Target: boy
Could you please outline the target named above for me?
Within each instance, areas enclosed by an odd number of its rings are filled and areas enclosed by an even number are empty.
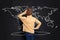
[[[32,16],[32,8],[29,8],[22,13],[18,15],[19,19],[21,19],[21,20],[23,23],[23,32],[25,32],[26,40],[34,40],[34,30],[39,29],[40,25],[41,27],[41,22],[39,20]],[[36,28],[35,26],[34,28],[35,24],[35,21],[37,24]],[[27,17],[26,17],[22,15],[27,15]]]

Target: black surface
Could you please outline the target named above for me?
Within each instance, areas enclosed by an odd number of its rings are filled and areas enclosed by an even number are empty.
[[[22,5],[25,6],[26,5],[31,6],[35,5],[33,6],[45,6],[57,8],[59,9],[57,13],[55,13],[52,17],[54,18],[55,22],[55,24],[59,26],[57,29],[53,30],[53,31],[47,38],[47,35],[42,37],[43,36],[39,37],[38,36],[39,39],[44,40],[60,40],[59,36],[60,38],[60,32],[59,34],[60,28],[60,4],[59,6],[60,2],[59,0],[0,0],[0,18],[1,16],[0,21],[1,25],[0,23],[1,26],[0,26],[2,30],[0,33],[1,33],[1,39],[0,40],[19,40],[21,39],[19,37],[14,37],[16,38],[11,37],[10,33],[13,32],[14,32],[18,31],[17,26],[19,24],[16,24],[16,20],[11,17],[13,16],[9,15],[8,15],[1,10],[2,8],[9,7]],[[25,39],[21,38],[23,40]],[[37,38],[36,38],[36,39],[37,39]]]

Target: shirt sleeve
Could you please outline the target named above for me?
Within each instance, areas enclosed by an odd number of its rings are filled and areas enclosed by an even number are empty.
[[[37,19],[35,17],[35,23],[36,21],[37,25],[34,29],[39,29],[40,25],[41,27],[41,22]]]
[[[22,16],[26,14],[26,12],[24,12],[20,14],[17,16],[21,19],[26,19],[26,17]]]
[[[38,24],[41,22],[36,18],[35,17],[35,22]]]

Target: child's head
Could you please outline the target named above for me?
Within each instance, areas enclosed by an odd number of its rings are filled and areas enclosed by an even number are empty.
[[[30,8],[27,8],[27,13],[26,11],[27,16],[32,15],[32,8],[28,7]]]

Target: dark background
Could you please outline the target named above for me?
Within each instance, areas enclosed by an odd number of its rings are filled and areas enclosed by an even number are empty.
[[[54,14],[52,17],[54,18],[55,21],[55,24],[59,27],[53,31],[52,34],[50,35],[50,37],[49,36],[50,40],[60,40],[60,34],[59,31],[60,31],[60,5],[59,5],[60,4],[60,1],[59,0],[0,0],[0,16],[1,18],[0,18],[0,22],[1,24],[0,24],[1,26],[0,26],[2,31],[0,32],[1,33],[1,40],[11,40],[9,39],[9,35],[12,32],[18,31],[18,30],[16,26],[18,25],[13,22],[16,22],[16,20],[12,18],[12,16],[9,14],[8,16],[7,14],[2,11],[1,9],[6,7],[19,6],[20,5],[20,6],[26,6],[27,5],[27,6],[47,6],[48,7],[58,8],[58,12]],[[16,39],[17,40],[17,39]],[[20,40],[20,39],[19,39]],[[49,39],[48,40],[49,40]]]

